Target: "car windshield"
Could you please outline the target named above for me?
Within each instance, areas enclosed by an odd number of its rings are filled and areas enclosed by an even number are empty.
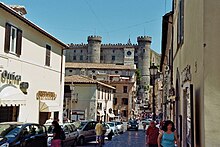
[[[6,124],[0,124],[0,136],[3,137],[4,137],[10,140],[11,139],[17,137],[18,134],[21,129],[22,125],[16,125],[12,124],[14,125]]]
[[[114,123],[106,123],[109,124],[110,127],[114,127]]]
[[[88,122],[75,122],[73,123],[76,128],[78,129],[82,129],[87,123]]]

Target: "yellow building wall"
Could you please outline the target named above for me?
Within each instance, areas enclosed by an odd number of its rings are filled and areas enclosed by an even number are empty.
[[[220,115],[218,114],[220,111],[220,68],[219,64],[220,54],[220,27],[219,29],[220,23],[220,1],[218,0],[204,0],[204,45],[205,43],[204,52],[204,101],[205,123],[204,121],[205,135],[204,137],[205,141],[205,146],[208,147],[215,147],[220,146]]]

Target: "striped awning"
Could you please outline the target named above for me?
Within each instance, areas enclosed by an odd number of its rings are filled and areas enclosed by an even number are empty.
[[[14,106],[25,105],[26,103],[26,98],[25,98],[26,96],[22,91],[14,86],[8,85],[10,86],[6,86],[1,89],[0,90],[0,106]]]
[[[40,107],[39,105],[40,112],[51,112],[60,111],[60,107],[58,103],[52,100],[40,100]]]

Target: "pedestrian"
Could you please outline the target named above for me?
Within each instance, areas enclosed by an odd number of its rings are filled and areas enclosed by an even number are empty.
[[[61,147],[61,132],[62,130],[58,122],[57,121],[53,121],[52,123],[53,129],[52,133],[53,131],[53,138],[51,143],[51,147]]]
[[[175,147],[175,142],[176,142],[178,147],[179,147],[179,143],[176,131],[175,132],[175,127],[173,122],[169,120],[165,121],[161,131],[160,132],[159,136],[158,137],[158,147]]]
[[[96,135],[96,140],[99,146],[102,146],[102,141],[103,129],[102,120],[100,119],[98,123],[97,123],[95,127]]]
[[[159,128],[157,128],[155,122],[153,121],[151,121],[149,127],[148,127],[146,132],[147,140],[148,147],[158,147],[157,143],[157,139],[159,134]]]

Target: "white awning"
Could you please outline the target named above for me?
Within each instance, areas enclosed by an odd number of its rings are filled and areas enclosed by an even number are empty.
[[[97,115],[99,116],[103,116],[104,114],[105,113],[101,110],[97,110],[99,114]]]
[[[0,89],[0,105],[3,106],[14,106],[25,105],[26,103],[26,98],[25,98],[26,96],[27,95],[23,94],[23,92],[16,87],[12,86],[8,86],[4,87],[1,91]]]
[[[40,107],[40,112],[52,112],[59,111],[60,110],[59,105],[59,104],[54,101],[50,100],[40,100],[40,104],[39,109]]]
[[[110,118],[114,118],[116,116],[112,113],[108,113],[108,115]]]

